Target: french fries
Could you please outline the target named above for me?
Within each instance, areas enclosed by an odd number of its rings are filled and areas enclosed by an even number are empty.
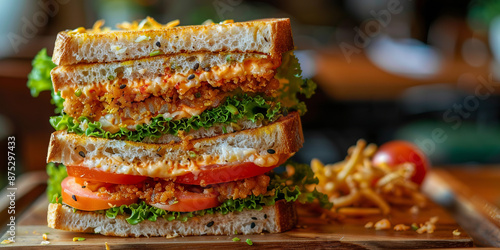
[[[387,165],[373,166],[371,159],[377,150],[376,144],[368,144],[362,139],[357,141],[356,145],[349,148],[347,157],[342,161],[332,164],[325,165],[316,158],[311,161],[311,168],[320,182],[315,186],[319,191],[328,195],[330,200],[334,205],[331,211],[340,214],[348,216],[359,216],[377,214],[388,215],[391,210],[391,205],[402,205],[424,207],[427,199],[420,193],[418,185],[410,181],[415,168],[412,163],[405,163],[395,168],[391,168]]]

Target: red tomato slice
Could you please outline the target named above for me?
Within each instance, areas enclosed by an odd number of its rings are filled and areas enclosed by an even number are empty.
[[[197,174],[193,173],[189,173],[181,176],[176,177],[175,182],[178,183],[194,185],[200,185],[205,186],[205,185],[221,183],[233,181],[252,177],[263,174],[273,169],[281,164],[276,165],[269,167],[261,167],[251,162],[245,162],[245,163],[230,165],[221,165],[217,164],[205,166],[200,168],[200,170]]]
[[[68,176],[64,179],[61,184],[62,190],[62,196],[63,202],[70,206],[80,210],[91,211],[99,210],[108,209],[112,206],[116,206],[127,205],[135,203],[137,200],[136,198],[132,199],[127,199],[123,198],[117,199],[111,199],[111,195],[107,193],[94,192],[86,187],[85,188],[79,184],[75,182],[75,177]]]
[[[67,166],[67,171],[69,176],[77,177],[85,180],[101,182],[116,184],[136,184],[144,181],[148,177],[142,176],[131,175],[111,173],[92,168],[89,168],[81,166]]]
[[[160,203],[152,203],[148,205],[169,211],[180,212],[191,212],[210,208],[219,206],[221,203],[218,199],[218,193],[213,192],[206,194],[202,192],[195,192],[184,190],[186,191],[176,191],[176,195],[177,203],[171,205]]]
[[[382,145],[375,154],[372,160],[373,165],[378,165],[382,163],[386,164],[390,167],[394,167],[400,164],[408,162],[415,164],[415,170],[411,180],[415,183],[420,185],[423,181],[429,168],[430,164],[428,159],[424,153],[415,145],[409,142],[405,141],[391,141]]]

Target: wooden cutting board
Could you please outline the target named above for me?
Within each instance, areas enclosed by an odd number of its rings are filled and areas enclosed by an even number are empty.
[[[408,225],[412,223],[423,223],[433,216],[439,216],[435,232],[431,234],[419,234],[412,230],[400,232],[389,230],[376,231],[375,229],[367,229],[363,226],[370,221],[375,222],[384,217],[374,216],[359,218],[329,219],[322,219],[318,213],[308,210],[306,206],[300,206],[298,209],[300,216],[298,227],[288,232],[277,234],[249,235],[217,236],[203,236],[181,237],[169,239],[163,237],[139,238],[129,238],[109,237],[93,234],[73,233],[49,228],[45,225],[47,206],[46,196],[42,195],[23,215],[19,220],[16,232],[16,242],[1,247],[44,248],[48,246],[41,245],[43,233],[48,233],[50,246],[62,249],[75,248],[81,249],[98,248],[104,249],[106,241],[110,249],[134,248],[153,249],[176,248],[244,248],[249,247],[245,241],[251,239],[254,247],[261,248],[328,248],[332,247],[351,248],[406,248],[436,248],[469,247],[473,246],[472,238],[460,228],[450,215],[440,207],[432,203],[417,214],[413,215],[406,209],[393,210],[387,217],[393,225],[401,223]],[[73,237],[85,237],[85,241],[72,242]],[[451,233],[456,229],[461,232],[461,236],[455,236]],[[236,236],[242,240],[236,243],[231,240]],[[4,234],[0,240],[6,239],[8,235]]]

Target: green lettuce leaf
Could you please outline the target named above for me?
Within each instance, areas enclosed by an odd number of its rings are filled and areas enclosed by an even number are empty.
[[[51,57],[47,55],[46,49],[44,48],[36,55],[32,62],[32,71],[29,73],[27,85],[33,97],[38,97],[41,92],[46,91],[50,91],[52,98],[51,103],[56,106],[55,113],[59,114],[62,112],[64,99],[60,95],[60,93],[56,93],[53,91],[53,87],[51,79],[50,71],[57,66],[52,62]]]
[[[305,114],[307,110],[304,102],[300,101],[301,96],[304,96],[306,98],[310,98],[315,92],[317,85],[310,79],[302,79],[302,71],[298,59],[293,55],[293,51],[289,51],[283,55],[282,59],[282,63],[278,69],[275,77],[278,79],[285,79],[285,82],[280,90],[279,94],[278,99],[283,105],[291,110],[297,110],[301,115]]]
[[[38,97],[40,92],[52,90],[52,84],[51,79],[50,72],[56,65],[52,62],[51,57],[47,55],[46,49],[44,48],[37,54],[32,62],[33,69],[28,76],[28,80],[27,85],[30,89],[32,97]]]
[[[46,193],[50,203],[60,203],[62,202],[61,195],[61,184],[62,180],[68,176],[67,173],[66,168],[65,166],[61,164],[57,165],[54,163],[48,163],[46,169],[47,173],[49,177],[47,182],[47,186]]]
[[[322,208],[330,209],[334,206],[329,200],[327,195],[320,192],[315,189],[311,192],[308,190],[308,186],[320,183],[319,182],[318,178],[314,176],[314,173],[309,165],[289,160],[282,165],[289,167],[294,168],[294,174],[289,176],[286,172],[280,175],[276,174],[275,172],[271,172],[271,179],[270,186],[274,185],[274,186],[286,184],[287,185],[292,185],[298,187],[300,192],[299,196],[297,200],[302,203],[310,203],[317,199]]]
[[[232,97],[227,97],[223,104],[215,108],[203,112],[199,115],[179,120],[174,121],[169,118],[164,118],[161,116],[154,117],[149,124],[137,125],[135,131],[131,131],[125,128],[121,128],[118,132],[112,133],[103,129],[101,123],[96,121],[92,122],[87,117],[81,117],[77,120],[65,114],[58,116],[51,117],[49,121],[52,126],[57,130],[64,130],[81,135],[112,139],[124,139],[139,142],[147,138],[154,140],[165,134],[170,134],[177,135],[179,131],[183,131],[187,132],[203,128],[209,128],[218,124],[230,125],[244,119],[254,122],[265,120],[271,122],[276,120],[286,112],[285,108],[281,107],[281,103],[267,100],[261,95],[252,96],[245,94],[239,94]],[[86,128],[82,129],[80,125],[82,123],[86,124]]]

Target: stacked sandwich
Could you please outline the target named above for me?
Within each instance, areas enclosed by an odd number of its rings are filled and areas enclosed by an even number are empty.
[[[293,202],[298,199],[304,201],[319,194],[313,193],[306,194],[301,186],[313,177],[283,177],[270,171],[282,164],[302,147],[303,139],[300,117],[306,107],[298,99],[299,94],[311,95],[314,88],[311,81],[301,79],[297,60],[291,52],[293,44],[289,19],[270,19],[236,23],[229,21],[217,24],[212,23],[196,26],[176,26],[178,22],[162,25],[147,17],[143,22],[123,23],[118,31],[103,27],[100,21],[91,29],[80,28],[58,33],[52,61],[57,65],[51,72],[54,96],[64,99],[61,115],[50,118],[51,125],[57,130],[51,137],[47,161],[66,165],[68,175],[61,183],[61,192],[49,206],[48,223],[51,228],[118,236],[215,235],[241,233],[282,232],[293,227],[297,220]]]

